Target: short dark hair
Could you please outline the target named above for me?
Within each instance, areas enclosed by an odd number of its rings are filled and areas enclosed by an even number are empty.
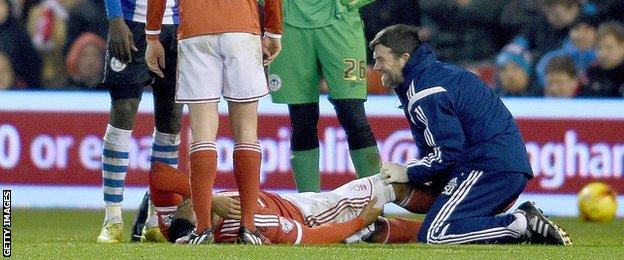
[[[574,60],[571,56],[567,55],[561,56],[556,56],[551,59],[548,62],[545,69],[546,75],[559,72],[564,73],[568,75],[573,78],[577,76],[577,70],[576,65]]]
[[[168,233],[168,238],[167,238],[169,242],[174,243],[177,239],[187,235],[191,233],[195,227],[189,220],[182,218],[174,218],[171,223]]]
[[[418,27],[404,24],[397,24],[385,28],[380,31],[370,43],[369,46],[370,49],[374,49],[376,45],[381,44],[391,49],[394,55],[398,57],[405,53],[411,53],[421,45],[421,41],[418,35],[419,29]]]

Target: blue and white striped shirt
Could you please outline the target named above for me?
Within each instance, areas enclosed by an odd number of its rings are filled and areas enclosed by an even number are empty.
[[[127,20],[143,23],[146,23],[147,7],[147,0],[105,0],[107,16],[109,20],[118,17],[122,17]],[[179,5],[178,0],[167,0],[165,13],[163,20],[163,24],[179,24]]]

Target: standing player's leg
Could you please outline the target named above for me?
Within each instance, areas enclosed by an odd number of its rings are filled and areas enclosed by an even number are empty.
[[[133,35],[135,46],[140,50],[134,53],[132,62],[128,64],[123,64],[111,56],[110,45],[106,56],[106,66],[103,83],[109,90],[112,100],[111,104],[109,124],[104,135],[104,141],[102,159],[103,192],[106,209],[104,224],[97,241],[101,243],[116,243],[121,241],[121,236],[123,232],[122,207],[125,177],[128,169],[129,157],[129,148],[131,140],[131,133],[133,128],[138,107],[144,86],[151,80],[144,58],[144,54],[146,46],[144,35],[144,24],[127,21],[126,22]]]
[[[320,192],[320,187],[319,160],[320,154],[319,147],[318,130],[317,126],[319,118],[319,103],[307,103],[305,104],[289,104],[288,106],[292,132],[291,133],[291,157],[290,161],[298,191],[301,192]]]
[[[191,195],[194,210],[197,216],[198,222],[195,230],[191,237],[198,238],[195,240],[191,239],[189,244],[197,244],[212,243],[211,207],[212,193],[217,171],[217,149],[215,141],[218,128],[218,121],[217,102],[212,102],[208,103],[202,103],[188,104],[189,108],[191,129],[192,133],[192,142],[189,148]]]
[[[321,73],[317,58],[316,43],[311,36],[315,29],[298,28],[285,23],[282,41],[282,51],[269,67],[269,85],[273,102],[288,104],[291,127],[291,165],[297,188],[299,192],[320,192],[319,155],[319,146],[317,125],[319,116],[318,102]]]
[[[177,169],[178,163],[178,156],[180,140],[180,134],[182,115],[182,109],[183,105],[175,103],[176,72],[177,60],[177,49],[176,26],[172,25],[165,25],[162,30],[160,39],[165,49],[165,68],[163,69],[164,79],[156,76],[152,85],[154,98],[155,124],[152,147],[150,157],[150,162],[161,162],[171,166]],[[143,241],[151,241],[160,242],[164,241],[164,237],[160,233],[158,227],[157,209],[150,202],[150,210],[143,234]]]
[[[257,233],[254,220],[254,215],[257,210],[257,200],[259,195],[260,185],[260,173],[262,157],[262,153],[260,145],[257,139],[257,101],[240,103],[241,102],[228,102],[229,108],[229,117],[231,129],[234,136],[235,143],[233,155],[234,171],[237,186],[240,194],[241,208],[241,240],[245,233]],[[250,241],[242,241],[248,243]],[[257,244],[255,241],[251,243]]]
[[[365,100],[361,99],[339,99],[332,100],[340,123],[346,134],[351,158],[358,178],[369,176],[378,173],[381,166],[381,159],[375,138],[371,128],[366,118],[364,107]]]
[[[197,227],[187,238],[190,244],[204,244],[213,242],[211,223],[211,209],[212,191],[217,171],[217,148],[215,143],[219,121],[217,107],[222,90],[222,82],[223,60],[219,52],[219,35],[198,36],[178,41],[178,70],[176,102],[187,104],[189,108],[192,139],[189,147],[190,175],[191,194],[193,209],[197,217]],[[206,48],[207,44],[211,48]]]
[[[334,106],[340,123],[345,131],[350,151],[350,155],[358,177],[364,177],[378,173],[381,166],[381,160],[374,136],[365,114],[364,103],[367,97],[366,72],[366,48],[361,19],[357,13],[353,13],[344,16],[340,22],[322,28],[316,31],[315,38],[319,46],[319,59],[322,66],[323,74],[328,82],[330,100]]]
[[[243,33],[227,33],[222,36],[221,52],[224,58],[224,74],[223,97],[228,101],[229,119],[235,142],[233,157],[235,178],[240,193],[241,209],[241,227],[239,233],[239,242],[250,244],[262,244],[267,242],[256,229],[254,215],[257,209],[260,185],[260,175],[262,152],[258,139],[257,126],[258,128],[257,101],[268,94],[267,83],[262,64],[262,53],[259,35],[255,35]]]

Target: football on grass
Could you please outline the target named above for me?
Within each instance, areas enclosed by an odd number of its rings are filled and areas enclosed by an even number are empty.
[[[597,182],[589,184],[582,188],[578,195],[578,204],[580,217],[585,220],[594,222],[607,222],[613,219],[616,213],[617,206],[616,195],[612,188],[606,184]]]

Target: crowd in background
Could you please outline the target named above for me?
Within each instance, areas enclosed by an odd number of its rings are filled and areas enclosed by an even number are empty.
[[[463,66],[476,73],[501,96],[538,96],[571,97],[577,96],[624,97],[624,1],[619,0],[390,0],[378,0],[360,9],[365,28],[366,39],[371,40],[377,32],[387,26],[400,23],[415,25],[421,27],[420,36],[437,51],[439,60]],[[0,89],[99,89],[105,63],[107,23],[103,0],[0,0]],[[373,94],[388,94],[389,90],[380,86],[379,75],[370,68],[373,61],[369,52],[368,89]]]

